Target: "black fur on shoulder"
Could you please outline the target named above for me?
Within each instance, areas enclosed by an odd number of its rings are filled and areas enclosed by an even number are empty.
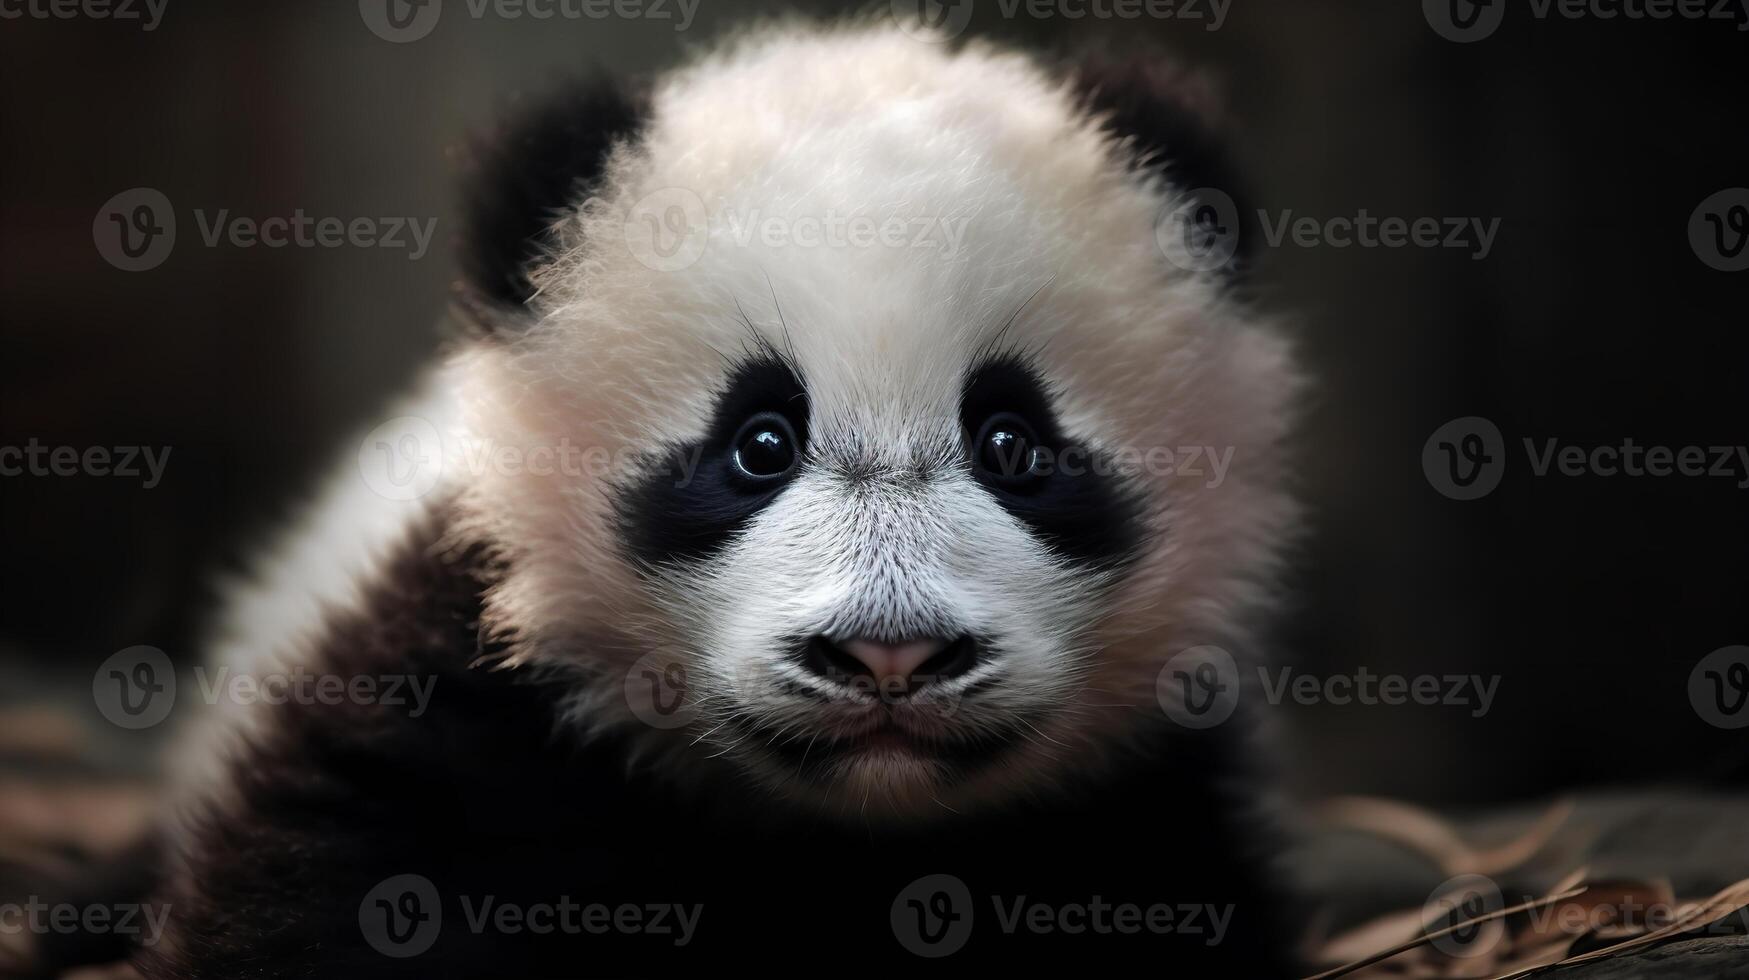
[[[647,115],[647,93],[643,86],[599,76],[589,80],[571,82],[542,97],[511,105],[498,129],[472,143],[465,183],[465,227],[460,247],[466,302],[516,310],[526,304],[534,292],[528,276],[530,262],[542,254],[554,221],[583,200],[601,176],[610,151],[617,144],[635,137]]]
[[[1237,252],[1225,270],[1236,275],[1244,270],[1254,250],[1258,227],[1247,204],[1250,197],[1222,137],[1228,128],[1215,87],[1207,76],[1154,53],[1118,57],[1095,55],[1079,59],[1069,71],[1085,109],[1100,118],[1104,130],[1127,142],[1139,167],[1159,172],[1177,189],[1209,198],[1205,191],[1218,191],[1232,201],[1234,213],[1222,217],[1238,222]]]

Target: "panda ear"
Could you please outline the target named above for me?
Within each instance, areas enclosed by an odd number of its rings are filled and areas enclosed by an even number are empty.
[[[1083,110],[1094,116],[1139,168],[1159,174],[1178,191],[1237,213],[1228,216],[1239,225],[1236,244],[1240,261],[1227,265],[1229,272],[1241,270],[1249,250],[1245,247],[1256,240],[1244,183],[1227,150],[1224,137],[1230,130],[1214,80],[1208,74],[1186,68],[1158,54],[1121,57],[1097,55],[1078,60],[1070,70],[1073,88]]]
[[[462,238],[460,243],[461,301],[468,318],[488,332],[500,332],[527,321],[524,311],[534,292],[529,276],[533,264],[547,251],[555,222],[586,198],[601,178],[610,152],[616,144],[635,137],[647,115],[647,100],[641,88],[602,77],[569,83],[537,100],[513,101],[499,126],[470,142],[465,165]]]

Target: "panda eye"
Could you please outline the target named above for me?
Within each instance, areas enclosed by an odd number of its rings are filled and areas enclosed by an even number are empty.
[[[796,466],[799,450],[797,437],[789,421],[779,413],[763,412],[754,416],[742,425],[732,443],[734,464],[739,474],[757,481],[771,481],[788,475]]]
[[[978,469],[1004,485],[1021,485],[1042,476],[1042,450],[1034,429],[1018,414],[1003,412],[991,416],[981,425],[973,447],[973,460]]]

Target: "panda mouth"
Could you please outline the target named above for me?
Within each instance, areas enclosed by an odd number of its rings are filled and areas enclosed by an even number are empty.
[[[1024,742],[1025,720],[980,730],[974,734],[943,737],[918,733],[888,719],[864,731],[847,735],[781,733],[760,724],[744,724],[750,743],[794,768],[799,777],[813,782],[828,779],[846,763],[892,757],[933,765],[944,774],[964,775],[992,764]]]

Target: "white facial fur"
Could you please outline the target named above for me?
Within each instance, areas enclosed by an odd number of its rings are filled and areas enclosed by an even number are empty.
[[[1283,343],[1208,279],[1172,268],[1155,245],[1154,222],[1175,192],[1129,164],[1123,149],[1076,109],[1071,91],[1025,58],[975,45],[956,53],[893,30],[763,30],[666,79],[641,138],[616,150],[594,199],[558,226],[563,249],[538,271],[537,322],[511,341],[468,348],[452,366],[472,439],[502,447],[585,446],[623,464],[602,475],[493,469],[471,474],[464,492],[470,527],[501,543],[511,571],[488,599],[488,621],[513,635],[511,661],[579,672],[574,718],[588,728],[639,731],[660,764],[701,766],[711,756],[793,798],[857,812],[913,815],[965,809],[1093,769],[1167,723],[1155,702],[1155,679],[1166,659],[1186,647],[1217,641],[1244,656],[1245,621],[1258,604],[1293,509],[1282,489],[1278,455],[1294,384]],[[966,371],[997,336],[1002,347],[1022,351],[1050,387],[1060,427],[1077,441],[1111,452],[1207,447],[1232,458],[1217,487],[1208,460],[1194,473],[1152,467],[1122,478],[1145,502],[1139,555],[1118,574],[1068,563],[971,478],[958,411]],[[703,437],[730,363],[748,347],[750,329],[795,360],[809,392],[809,454],[797,478],[720,551],[703,560],[645,569],[629,556],[616,521],[616,496],[643,475],[632,454]],[[984,766],[952,771],[895,751],[841,757],[809,778],[765,746],[859,731],[885,709],[869,701],[821,706],[777,682],[809,683],[782,654],[797,636],[889,630],[896,637],[957,630],[990,638],[997,654],[970,674],[893,710],[904,727],[947,739],[1001,731],[1011,748]],[[739,234],[736,222],[776,219],[782,229],[836,214],[961,229],[957,248],[786,242]],[[701,254],[681,269],[628,248],[628,217],[652,200],[698,200],[711,220]],[[684,664],[695,723],[677,732],[644,725],[626,696],[625,677],[639,658]],[[985,676],[1000,680],[964,700],[954,696]]]

